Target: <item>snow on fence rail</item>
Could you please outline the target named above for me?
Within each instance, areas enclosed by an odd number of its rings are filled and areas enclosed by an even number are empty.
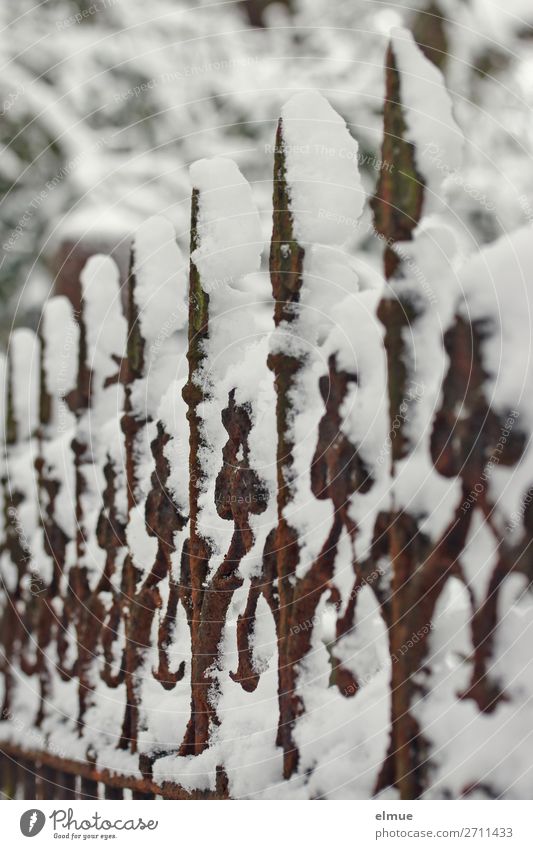
[[[365,289],[347,244],[368,203],[358,174],[357,145],[342,120],[319,94],[297,94],[284,107],[276,135],[270,277],[261,270],[262,233],[250,186],[232,161],[217,158],[194,163],[189,278],[170,223],[154,217],[139,230],[132,247],[125,320],[122,313],[117,269],[109,257],[91,257],[83,272],[81,311],[60,295],[46,303],[37,335],[24,328],[13,333],[5,366],[5,449],[2,474],[1,781],[6,798],[150,797],[265,798],[472,797],[529,797],[531,786],[532,677],[527,631],[533,618],[531,597],[532,481],[528,279],[533,251],[529,228],[500,240],[460,266],[452,216],[442,202],[444,178],[459,165],[461,140],[439,72],[421,55],[406,31],[396,31],[387,56],[383,168],[372,205],[376,236],[384,242],[383,286]]]

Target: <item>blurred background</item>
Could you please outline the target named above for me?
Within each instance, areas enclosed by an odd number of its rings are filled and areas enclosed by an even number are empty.
[[[473,241],[465,251],[533,218],[532,119],[533,83],[533,4],[528,0],[493,3],[488,0],[400,0],[390,3],[367,0],[289,0],[285,2],[184,2],[180,0],[1,0],[0,154],[0,336],[4,342],[13,324],[35,324],[43,302],[52,291],[66,291],[88,255],[97,251],[112,252],[125,274],[130,237],[142,220],[154,213],[166,214],[174,223],[182,247],[187,248],[190,186],[187,166],[198,157],[220,155],[233,157],[253,187],[264,217],[265,237],[270,230],[272,150],[279,109],[292,91],[317,87],[344,117],[360,145],[360,165],[370,194],[378,177],[384,85],[383,63],[389,30],[401,24],[411,29],[423,50],[444,73],[467,144],[462,175],[450,175],[451,204]],[[364,226],[354,236],[354,251],[380,251]]]

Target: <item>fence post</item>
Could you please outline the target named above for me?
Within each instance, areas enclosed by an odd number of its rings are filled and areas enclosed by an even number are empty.
[[[357,491],[367,492],[372,482],[354,447],[339,431],[340,420],[327,402],[331,392],[339,404],[357,379],[355,368],[342,371],[337,367],[333,345],[328,371],[314,369],[310,351],[312,347],[323,349],[317,341],[333,332],[335,322],[333,306],[317,288],[338,286],[337,275],[346,280],[353,276],[343,246],[351,234],[345,223],[345,213],[349,208],[351,222],[357,221],[363,207],[364,197],[357,166],[357,146],[343,121],[318,94],[296,95],[284,106],[276,137],[274,166],[273,231],[270,256],[270,273],[275,304],[274,317],[276,329],[268,362],[275,376],[277,426],[278,521],[275,536],[268,542],[276,561],[279,602],[279,692],[280,714],[278,741],[284,752],[284,777],[288,780],[298,767],[299,756],[293,734],[298,717],[305,712],[305,699],[300,684],[303,660],[309,652],[320,600],[331,587],[339,541],[345,532],[353,539],[356,531],[345,510],[344,501]],[[301,469],[303,445],[297,443],[298,421],[306,414],[307,429],[316,427],[318,445],[309,459],[310,469]],[[306,538],[314,521],[324,528],[323,544],[308,544]],[[332,292],[332,299],[356,294],[354,277],[351,293],[339,285],[339,292]],[[339,685],[343,674],[352,680],[350,673],[343,671],[332,656]],[[302,499],[315,518],[304,520]],[[297,392],[304,399],[301,410],[294,400]],[[326,147],[323,127],[331,127]],[[329,437],[337,426],[330,451]]]
[[[7,384],[6,459],[4,478],[4,517],[5,537],[2,554],[9,562],[9,569],[3,568],[3,581],[6,598],[6,609],[2,621],[4,689],[1,717],[11,720],[12,696],[16,678],[13,670],[21,663],[23,649],[29,637],[26,627],[35,617],[35,600],[29,587],[32,564],[32,543],[36,525],[37,500],[35,494],[35,479],[33,465],[33,444],[38,418],[38,378],[39,344],[37,336],[29,329],[21,328],[14,331],[11,337],[8,358]]]
[[[36,601],[36,618],[32,631],[38,642],[35,662],[23,654],[21,662],[26,674],[38,674],[40,682],[40,704],[35,724],[40,725],[46,713],[54,702],[53,673],[55,668],[50,661],[50,646],[58,644],[58,621],[61,601],[60,588],[66,566],[66,546],[76,533],[68,511],[58,509],[57,500],[69,486],[67,469],[71,468],[71,456],[67,441],[72,429],[72,421],[68,420],[68,411],[63,399],[65,393],[73,388],[74,373],[68,375],[69,365],[63,360],[67,352],[58,353],[58,338],[68,340],[74,326],[72,307],[66,298],[58,297],[49,300],[44,306],[39,329],[40,351],[39,424],[36,441],[37,453],[35,464],[39,505],[39,527],[35,542],[37,567],[30,589]],[[65,335],[58,337],[59,327]]]
[[[404,799],[420,798],[428,786],[433,753],[417,708],[431,700],[432,665],[430,636],[437,602],[451,576],[469,585],[460,564],[472,526],[472,511],[461,510],[463,500],[481,476],[494,447],[501,422],[490,409],[484,394],[485,372],[482,354],[483,324],[456,316],[443,339],[450,361],[443,387],[443,399],[434,418],[417,413],[417,398],[412,389],[424,375],[424,364],[414,367],[420,352],[441,354],[441,329],[439,314],[445,297],[450,300],[452,313],[458,307],[454,276],[436,264],[437,271],[411,260],[408,243],[420,244],[423,207],[434,201],[451,166],[432,161],[432,148],[442,157],[455,150],[448,125],[447,152],[440,149],[440,133],[447,119],[442,113],[433,127],[433,144],[426,126],[426,149],[414,146],[416,122],[436,119],[418,115],[407,96],[412,65],[403,74],[398,56],[426,65],[416,71],[430,82],[432,93],[444,102],[445,91],[441,78],[428,59],[421,57],[409,33],[398,31],[387,52],[383,158],[388,167],[382,171],[373,204],[376,230],[385,241],[385,276],[388,284],[377,314],[385,327],[390,425],[395,434],[391,454],[393,507],[387,523],[392,572],[390,627],[392,730],[389,752],[378,781],[377,790],[394,783]],[[494,608],[497,592],[483,611],[472,610],[474,658],[472,688],[463,697],[476,699],[482,711],[494,706],[499,696],[487,683],[486,666],[496,619]],[[445,514],[449,517],[443,532],[422,529],[422,517],[443,510],[430,491],[423,509],[415,503],[421,483],[411,462],[422,445],[426,447],[434,468],[426,471],[440,487],[446,478],[458,480],[463,498]],[[515,432],[500,463],[513,465],[523,448],[523,436]],[[492,576],[494,589],[503,579],[506,567],[500,560]],[[424,275],[428,270],[436,276],[435,283],[446,291],[434,294]],[[441,386],[426,385],[421,388],[438,402]],[[433,319],[432,310],[436,313],[429,352],[427,322]],[[412,497],[402,496],[401,483],[408,479]],[[480,498],[481,509],[491,513],[485,492]]]
[[[79,381],[81,391],[78,399],[76,435],[72,444],[75,457],[76,478],[77,522],[76,564],[73,584],[76,600],[77,659],[76,663],[79,709],[77,720],[79,735],[86,724],[86,713],[94,704],[94,691],[98,683],[96,651],[100,635],[99,624],[105,617],[105,604],[100,594],[102,574],[101,558],[97,557],[97,507],[101,494],[103,467],[105,463],[107,441],[113,442],[117,440],[116,428],[111,423],[111,430],[106,433],[105,427],[110,417],[116,416],[121,407],[120,386],[116,373],[124,350],[125,324],[121,311],[118,268],[110,258],[96,255],[90,258],[81,274],[82,299],[81,304]]]
[[[136,282],[135,263],[135,244],[131,249],[129,274],[127,280],[127,321],[128,325],[125,370],[125,395],[124,412],[121,423],[125,439],[125,453],[128,523],[139,498],[139,482],[136,467],[136,442],[147,420],[146,411],[136,409],[133,393],[135,383],[142,381],[145,365],[146,346],[141,330],[139,310],[135,297]],[[132,610],[123,608],[125,603],[130,607],[135,595],[140,573],[134,562],[130,546],[125,558],[123,569],[122,593],[125,597],[122,602],[122,611],[126,632],[124,659],[124,678],[126,686],[126,705],[120,745],[125,749],[130,748],[135,752],[136,748],[138,717],[138,699],[135,690],[135,673],[138,665],[137,630]]]
[[[266,507],[266,493],[261,481],[249,464],[248,437],[252,426],[250,403],[236,403],[235,395],[239,388],[238,376],[232,383],[231,366],[220,365],[212,347],[223,326],[226,334],[222,352],[227,352],[234,343],[246,357],[246,347],[238,310],[245,308],[246,275],[258,269],[262,242],[258,216],[249,186],[234,163],[223,159],[201,160],[192,166],[191,256],[189,300],[189,379],[183,391],[190,431],[190,536],[184,551],[192,590],[186,599],[191,630],[192,663],[191,668],[191,715],[180,754],[200,754],[209,744],[211,734],[218,722],[216,699],[219,648],[231,599],[244,580],[238,573],[239,564],[255,542],[249,521],[251,515],[262,513]],[[228,532],[217,530],[215,515],[229,522]],[[253,336],[254,324],[253,313],[248,312],[248,332]],[[220,422],[228,434],[225,443],[221,431]],[[216,475],[213,467],[222,461],[222,468]],[[220,212],[224,207],[227,211],[221,225]]]
[[[185,576],[189,578],[190,590],[184,599],[190,624],[192,656],[191,660],[192,714],[180,752],[184,754],[198,754],[205,746],[205,729],[197,733],[196,726],[197,722],[207,729],[208,717],[201,679],[201,672],[198,668],[199,658],[199,635],[203,590],[208,570],[208,562],[211,554],[208,540],[204,539],[199,532],[198,523],[200,489],[204,475],[200,458],[201,449],[205,448],[198,409],[204,400],[204,388],[198,381],[206,356],[205,348],[209,331],[209,294],[203,290],[198,269],[191,258],[189,282],[189,310],[188,329],[189,341],[187,355],[189,374],[187,383],[183,389],[183,398],[188,407],[187,418],[189,425],[189,479],[190,535],[184,546],[184,554],[187,564]],[[198,248],[199,242],[197,227],[198,223],[200,192],[193,186],[191,205],[190,255]],[[196,742],[199,736],[200,744]]]
[[[291,499],[292,441],[290,434],[290,419],[293,414],[289,398],[296,374],[302,368],[303,362],[301,358],[282,353],[270,354],[268,363],[275,376],[277,423],[277,484],[278,524],[272,541],[277,567],[279,606],[279,692],[280,712],[278,740],[284,751],[284,777],[289,778],[296,768],[298,756],[292,736],[295,718],[301,709],[295,702],[295,690],[294,669],[289,658],[289,647],[293,594],[293,576],[299,559],[298,542],[295,531],[288,524],[283,514]],[[283,124],[280,118],[276,135],[274,164],[273,205],[274,212],[270,259],[272,287],[275,302],[274,317],[276,327],[292,324],[297,316],[294,305],[298,303],[303,273],[304,249],[295,239],[286,174],[283,129]]]
[[[386,83],[382,161],[386,167],[381,170],[376,195],[372,202],[375,230],[385,239],[384,258],[385,279],[390,286],[386,291],[379,307],[378,314],[385,327],[385,345],[388,367],[389,419],[391,428],[400,413],[400,407],[407,394],[408,375],[405,354],[404,331],[417,316],[419,305],[413,296],[397,295],[394,286],[402,274],[400,257],[394,249],[395,243],[410,240],[421,217],[425,183],[416,168],[414,147],[405,137],[405,121],[400,92],[401,82],[392,45],[387,50],[385,63]],[[378,783],[380,787],[389,784],[399,784],[403,798],[414,798],[421,793],[421,778],[413,768],[413,759],[422,760],[413,752],[420,743],[416,725],[409,711],[412,695],[410,664],[412,659],[398,654],[408,636],[409,623],[406,618],[414,571],[424,557],[415,521],[408,514],[391,512],[388,532],[393,573],[391,604],[390,650],[392,656],[400,656],[400,661],[392,666],[392,730],[389,754]],[[396,461],[406,456],[407,450],[404,426],[400,425],[391,446],[391,460],[393,476]]]
[[[123,587],[127,602],[123,613],[126,630],[126,649],[124,659],[127,702],[122,735],[121,746],[139,752],[139,736],[146,728],[147,718],[142,709],[143,676],[151,677],[152,671],[145,668],[150,649],[154,616],[163,603],[159,585],[163,579],[171,583],[171,556],[174,550],[174,534],[185,526],[187,518],[175,503],[165,485],[170,470],[164,451],[170,437],[158,415],[161,396],[180,372],[180,361],[183,357],[183,327],[185,316],[182,260],[172,225],[163,218],[153,217],[140,228],[133,243],[128,296],[128,339],[126,373],[126,402],[122,425],[126,441],[126,478],[128,490],[128,522],[126,532],[128,551],[125,561]],[[150,477],[142,479],[138,465],[141,457],[147,456],[154,471]],[[164,682],[171,688],[183,674],[183,670],[174,677],[169,673]],[[169,602],[171,616],[176,600],[176,587]],[[141,752],[146,766],[153,752]],[[139,554],[138,543],[140,534],[145,541]],[[160,515],[154,506],[165,507]],[[167,621],[166,634],[171,629]]]

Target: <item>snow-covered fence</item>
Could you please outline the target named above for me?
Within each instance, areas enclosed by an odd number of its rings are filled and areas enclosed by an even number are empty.
[[[133,243],[124,319],[118,271],[109,257],[91,257],[81,274],[81,310],[59,295],[46,304],[38,332],[15,330],[5,366],[6,424],[2,476],[1,781],[7,798],[151,797],[367,798],[377,794],[437,797],[527,797],[530,785],[531,671],[526,631],[533,614],[530,600],[533,466],[530,455],[529,352],[518,346],[530,334],[524,269],[533,268],[530,231],[519,231],[459,266],[453,218],[443,202],[442,180],[459,165],[461,139],[441,77],[404,31],[397,31],[387,56],[383,166],[374,198],[368,203],[357,168],[357,142],[325,99],[311,91],[296,95],[283,107],[276,138],[269,270],[262,270],[263,234],[252,190],[233,161],[217,158],[192,165],[190,259],[183,259],[169,221],[155,217],[140,228]],[[364,254],[350,246],[371,205],[374,216],[373,238],[384,245],[384,280],[365,286]]]

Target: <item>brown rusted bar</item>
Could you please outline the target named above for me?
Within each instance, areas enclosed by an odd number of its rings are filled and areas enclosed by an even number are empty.
[[[101,784],[123,790],[127,788],[150,798],[157,796],[167,799],[187,800],[192,799],[228,799],[227,788],[221,786],[219,782],[215,791],[188,791],[176,784],[166,781],[160,785],[149,778],[136,778],[97,768],[89,762],[78,762],[43,751],[25,749],[9,744],[2,744],[2,757],[0,757],[1,776],[5,793],[14,794],[17,787],[16,766],[20,759],[32,765],[37,774],[44,764],[56,772],[65,771],[81,779],[80,789],[77,795],[80,799],[89,798],[98,798],[98,785]],[[14,798],[13,794],[7,798]]]

